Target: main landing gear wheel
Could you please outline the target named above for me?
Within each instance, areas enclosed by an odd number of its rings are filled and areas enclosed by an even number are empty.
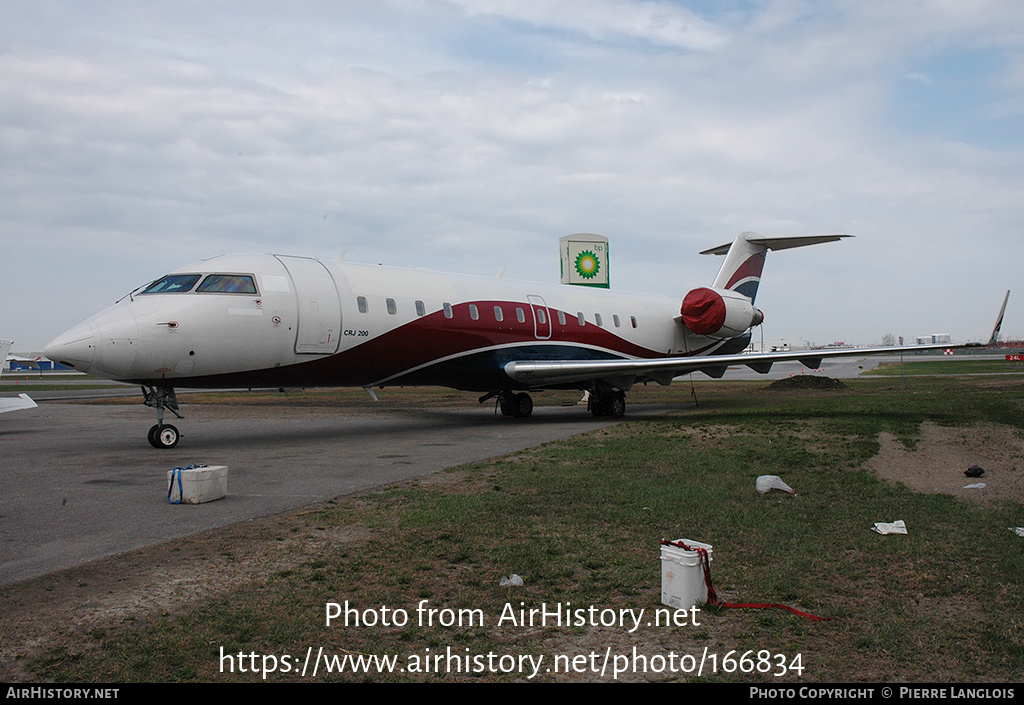
[[[532,415],[533,405],[532,399],[528,393],[519,393],[515,395],[513,402],[513,415],[522,418],[528,417]]]
[[[503,392],[498,395],[498,403],[502,415],[520,418],[528,417],[532,415],[533,405],[532,397],[528,394],[523,392],[514,394],[511,392]]]
[[[616,418],[620,418],[624,415],[626,406],[624,394],[620,392],[609,394],[603,394],[596,396],[592,396],[590,400],[590,409],[593,415],[598,418],[607,417]]]
[[[153,426],[148,433],[148,441],[154,448],[169,449],[175,447],[180,439],[180,434],[177,428],[172,425],[158,425]]]

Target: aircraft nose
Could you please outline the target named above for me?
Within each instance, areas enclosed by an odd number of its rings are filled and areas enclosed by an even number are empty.
[[[123,304],[113,306],[71,329],[50,343],[46,348],[47,358],[70,365],[79,371],[86,371],[110,379],[121,379],[130,376],[138,345],[138,326],[134,315],[128,306]]]
[[[92,364],[95,352],[95,330],[86,322],[75,326],[53,340],[45,346],[45,354],[48,359],[84,372],[88,370]]]

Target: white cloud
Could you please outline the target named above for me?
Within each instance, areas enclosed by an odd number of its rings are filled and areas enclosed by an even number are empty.
[[[491,15],[507,21],[521,22],[543,29],[554,29],[573,33],[599,41],[620,41],[630,39],[658,46],[700,51],[720,49],[728,42],[729,33],[677,3],[665,2],[631,2],[620,0],[565,0],[555,3],[538,0],[451,0],[472,16]]]
[[[751,228],[769,235],[852,231],[859,239],[798,253],[772,253],[763,290],[771,329],[800,332],[812,323],[823,338],[870,342],[914,321],[967,336],[976,313],[949,281],[987,282],[1006,291],[1022,259],[1021,144],[994,141],[966,123],[956,134],[929,128],[899,90],[928,90],[929,110],[943,110],[944,51],[981,47],[1003,70],[975,75],[996,120],[1019,116],[1020,65],[1011,29],[1024,27],[1015,4],[884,6],[854,2],[744,4],[715,17],[678,4],[629,1],[395,3],[367,6],[247,4],[244,16],[231,6],[146,4],[46,33],[45,18],[27,11],[0,41],[0,186],[6,195],[0,231],[4,245],[31,237],[63,252],[83,252],[60,263],[71,268],[87,254],[93,271],[109,261],[115,294],[197,257],[241,249],[273,249],[328,256],[348,249],[348,259],[491,273],[504,266],[510,278],[557,278],[556,238],[570,232],[595,231],[612,237],[615,287],[676,295],[711,280],[720,262],[695,253]],[[60,327],[25,315],[7,335],[41,344]],[[71,305],[80,319],[97,307],[84,278]],[[37,270],[47,250],[15,250],[16,269]],[[5,282],[5,301],[29,281]],[[71,282],[77,270],[55,274]]]

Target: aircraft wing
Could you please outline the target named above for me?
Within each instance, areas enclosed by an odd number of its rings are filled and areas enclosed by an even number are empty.
[[[6,363],[14,363],[23,366],[35,369],[39,369],[39,364],[41,360],[39,357],[34,358],[30,358],[14,355],[6,355]]]
[[[534,387],[573,383],[600,379],[623,391],[640,381],[651,380],[663,385],[669,385],[674,377],[698,371],[717,378],[722,377],[729,366],[745,365],[760,373],[767,373],[775,362],[798,361],[811,368],[819,367],[823,359],[837,357],[852,357],[885,354],[893,354],[971,347],[967,345],[932,344],[901,347],[889,346],[869,348],[843,348],[766,353],[749,353],[732,355],[673,357],[646,359],[523,361],[513,361],[505,365],[505,373],[515,381]]]
[[[36,408],[37,404],[26,394],[21,394],[17,397],[0,397],[0,413],[3,413],[25,409]]]
[[[21,394],[16,397],[0,397],[0,413],[32,408],[36,408],[37,404],[26,394]],[[0,340],[0,356],[4,357],[4,360],[11,359],[6,355],[12,345],[12,341]]]
[[[38,369],[41,357],[29,358],[8,354],[13,342],[5,340],[0,340],[0,356],[2,356],[5,362],[10,363],[12,362],[21,365],[31,367]]]

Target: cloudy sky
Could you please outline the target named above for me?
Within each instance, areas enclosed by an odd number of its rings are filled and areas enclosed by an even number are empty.
[[[610,237],[612,288],[677,296],[712,281],[722,259],[697,254],[748,229],[770,236],[851,232],[856,239],[769,255],[759,296],[766,341],[879,343],[883,335],[949,333],[959,340],[987,338],[1006,289],[1013,289],[1003,334],[1024,338],[1024,3],[1013,0],[871,2],[806,0],[461,0],[119,1],[0,0],[0,241],[2,262],[0,338],[15,339],[15,351],[40,350],[48,340],[138,286],[191,261],[224,252],[263,251],[344,259],[553,282],[558,280],[557,238],[580,231]]]

